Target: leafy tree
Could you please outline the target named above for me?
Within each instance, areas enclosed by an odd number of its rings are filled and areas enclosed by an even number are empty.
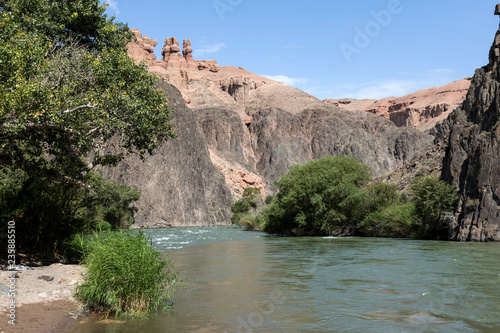
[[[16,230],[24,236],[18,239],[19,251],[49,253],[58,252],[69,235],[98,227],[106,229],[130,224],[132,217],[130,203],[138,199],[138,192],[125,186],[106,182],[92,170],[99,166],[114,166],[130,154],[137,154],[142,158],[154,153],[165,140],[175,136],[167,100],[155,77],[149,74],[144,64],[136,65],[127,55],[127,44],[133,35],[125,24],[118,23],[105,14],[106,7],[97,0],[0,0],[0,183],[0,215],[3,221],[16,220]]]
[[[263,230],[268,233],[300,236],[311,235],[339,235],[353,233],[357,223],[366,213],[364,204],[367,200],[367,192],[361,189],[371,178],[371,172],[368,166],[362,164],[351,157],[337,157],[327,156],[321,159],[312,161],[302,165],[294,165],[276,184],[279,191],[270,205],[265,211],[263,216],[264,224]]]
[[[400,197],[397,192],[397,185],[389,183],[375,183],[367,187],[366,190],[368,196],[368,200],[366,204],[368,211],[375,211],[388,206],[394,204],[400,200]]]
[[[448,227],[445,222],[444,218],[446,213],[452,211],[458,198],[454,187],[439,179],[437,176],[432,175],[430,176],[415,178],[412,183],[411,190],[413,196],[413,200],[415,204],[415,213],[421,222],[421,230],[420,228],[421,237],[428,238],[432,238],[447,239]]]
[[[41,177],[33,177],[28,175],[20,169],[4,168],[0,170],[0,220],[5,221],[15,220],[16,224],[16,247],[18,252],[28,254],[35,254],[42,257],[65,253],[64,244],[74,234],[96,230],[126,227],[133,222],[133,211],[130,205],[139,198],[139,191],[122,184],[118,184],[104,180],[99,173],[90,173],[86,182],[91,188],[80,187],[69,184],[51,181]],[[0,228],[0,233],[6,234],[6,223],[1,223]]]
[[[84,178],[91,169],[99,165],[115,165],[128,154],[138,152],[142,158],[148,153],[152,154],[164,140],[174,136],[168,104],[163,92],[156,86],[157,79],[148,73],[144,65],[138,66],[126,55],[126,43],[132,38],[127,26],[116,22],[104,14],[105,6],[99,5],[99,0],[27,0],[19,1],[7,0],[0,3],[0,167],[11,166],[24,170],[29,174],[76,185],[83,185]]]

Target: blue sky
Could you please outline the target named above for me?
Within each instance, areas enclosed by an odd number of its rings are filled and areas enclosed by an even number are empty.
[[[496,0],[361,0],[345,1],[201,0],[172,1],[168,0],[107,0],[110,6],[108,12],[116,16],[117,21],[126,22],[130,28],[139,28],[143,34],[159,41],[155,50],[158,58],[165,38],[174,36],[181,40],[191,38],[195,59],[216,59],[220,65],[242,67],[257,74],[275,78],[320,98],[379,98],[402,95],[433,86],[439,86],[473,75],[476,68],[488,63],[488,52],[499,24],[499,17],[493,15]]]

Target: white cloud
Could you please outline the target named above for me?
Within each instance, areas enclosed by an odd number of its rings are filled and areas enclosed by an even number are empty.
[[[269,79],[284,83],[291,86],[303,84],[308,82],[311,80],[304,78],[292,78],[285,75],[274,75],[276,76],[268,75],[262,75],[265,77]]]
[[[287,44],[280,47],[280,49],[296,50],[300,49],[304,49],[304,46],[292,43],[288,44]]]
[[[202,56],[206,54],[214,53],[218,52],[227,45],[224,43],[216,43],[218,44],[206,45],[207,44],[201,46],[203,47],[199,48],[194,48],[193,54],[197,56]]]
[[[381,81],[373,82],[356,88],[351,91],[351,98],[360,99],[379,99],[387,97],[397,97],[405,95],[414,92],[419,89],[419,83],[413,80],[385,80]]]
[[[111,9],[117,16],[119,13],[118,2],[114,0],[107,0],[104,2],[108,4],[108,8]]]

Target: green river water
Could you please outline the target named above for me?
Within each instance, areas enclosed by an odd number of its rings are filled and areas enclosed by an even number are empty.
[[[175,295],[174,310],[156,313],[151,320],[130,320],[116,319],[100,321],[94,315],[78,328],[78,332],[200,332],[450,332],[500,332],[500,243],[462,243],[366,238],[288,238],[270,237],[261,233],[245,232],[233,227],[147,230],[160,250],[170,252],[191,284],[188,289]]]

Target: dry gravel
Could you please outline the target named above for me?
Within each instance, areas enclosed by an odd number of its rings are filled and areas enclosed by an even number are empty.
[[[0,283],[6,286],[10,286],[9,278],[13,273],[17,273],[16,284],[16,323],[15,327],[9,324],[7,308],[11,300],[10,296],[0,295],[0,332],[24,332],[28,333],[35,332],[64,332],[71,331],[70,327],[76,324],[78,319],[76,315],[82,308],[73,297],[76,287],[82,280],[83,266],[73,265],[54,264],[46,267],[36,267],[30,270],[16,272],[6,271],[0,271]],[[43,275],[53,277],[53,281],[47,281],[38,278]]]
[[[32,270],[20,271],[16,272],[19,277],[16,280],[16,304],[18,305],[38,303],[59,300],[65,300],[74,301],[73,296],[75,288],[82,278],[81,275],[84,270],[84,266],[74,265],[53,264],[53,265],[42,267],[36,267]],[[5,271],[0,271],[0,282],[9,287],[9,282],[8,278],[15,272]],[[10,297],[6,296],[0,296],[0,311],[6,312],[6,307],[10,301]],[[38,277],[44,275],[55,278],[51,281],[46,281]]]

